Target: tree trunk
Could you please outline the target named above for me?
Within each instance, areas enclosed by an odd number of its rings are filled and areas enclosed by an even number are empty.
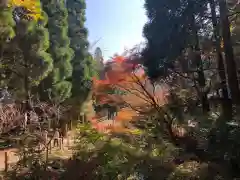
[[[230,118],[231,120],[232,116],[232,102],[228,95],[228,91],[226,81],[225,67],[224,66],[223,58],[220,45],[220,31],[219,26],[217,22],[216,11],[216,5],[214,1],[215,0],[209,0],[210,4],[212,19],[213,28],[213,32],[214,38],[216,42],[217,62],[218,66],[218,71],[221,83],[221,87],[223,96],[221,99],[221,104],[223,112],[224,117]]]
[[[24,82],[25,98],[25,113],[27,113],[27,123],[30,123],[30,112],[32,109],[31,103],[30,100],[30,87],[29,80],[28,75],[29,77],[28,70],[29,72],[28,65],[28,58],[29,58],[27,54],[25,52],[24,54]]]
[[[9,155],[8,157],[8,152],[5,152],[5,163],[4,161],[5,167],[5,172],[8,172],[8,168],[9,164],[8,165],[9,162],[8,161]]]
[[[197,80],[199,84],[201,90],[200,91],[200,97],[202,105],[202,109],[204,113],[206,113],[210,111],[210,108],[207,96],[207,94],[205,91],[205,87],[206,83],[205,76],[204,74],[202,61],[200,52],[199,41],[198,30],[196,26],[196,22],[194,14],[194,12],[192,12],[191,19],[191,26],[193,33],[195,41],[194,44],[193,49],[195,52],[195,57],[194,61],[196,62],[197,68],[198,78]],[[192,4],[191,3],[190,8],[194,10],[194,4]]]
[[[234,59],[234,54],[231,39],[230,27],[230,23],[228,17],[226,2],[225,0],[219,0],[220,12],[220,17],[222,28],[222,34],[224,46],[225,58],[227,70],[227,77],[229,88],[230,88],[231,98],[234,104],[240,104],[240,93],[237,75],[236,67],[236,63]]]

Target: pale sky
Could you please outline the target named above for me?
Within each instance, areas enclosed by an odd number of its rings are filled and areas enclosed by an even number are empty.
[[[86,25],[89,31],[89,35],[88,40],[92,43],[100,38],[101,39],[92,50],[93,51],[96,47],[100,47],[102,49],[105,61],[110,56],[111,56],[115,53],[121,54],[124,50],[125,47],[130,48],[137,44],[144,41],[142,34],[142,29],[146,21],[145,11],[143,7],[144,3],[144,0],[86,0],[87,4],[87,20]]]

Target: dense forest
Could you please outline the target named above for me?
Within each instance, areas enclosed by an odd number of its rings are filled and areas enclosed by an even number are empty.
[[[142,30],[146,41],[120,55],[115,55],[105,63],[97,61],[90,52],[91,48],[88,41],[88,30],[85,26],[87,6],[85,0],[0,0],[0,86],[1,90],[0,105],[0,174],[3,179],[30,179],[43,180],[48,179],[123,180],[232,180],[240,178],[240,129],[239,125],[240,95],[239,78],[240,58],[239,49],[240,31],[239,0],[145,0],[144,6],[148,20]],[[16,153],[14,156],[17,160],[10,162],[13,157],[10,153],[14,149]]]

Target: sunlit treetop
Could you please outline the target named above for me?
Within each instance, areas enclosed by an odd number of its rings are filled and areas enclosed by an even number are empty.
[[[128,59],[128,58],[121,56],[117,56],[113,58],[112,61],[108,62],[106,66],[108,67],[106,71],[105,72],[105,79],[103,79],[96,82],[98,83],[105,84],[110,83],[112,84],[121,82],[121,79],[126,79],[127,77],[131,77],[131,75],[134,71],[138,76],[144,76],[145,73],[143,68],[137,63]]]
[[[8,0],[8,6],[11,7],[15,7],[13,8],[20,7],[21,7],[25,9],[26,11],[24,12],[26,17],[29,19],[32,19],[37,20],[42,18],[42,16],[41,5],[40,0]]]

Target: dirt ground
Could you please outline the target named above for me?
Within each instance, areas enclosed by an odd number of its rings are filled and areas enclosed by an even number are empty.
[[[8,156],[8,160],[9,164],[16,163],[18,160],[18,158],[15,154],[15,152],[18,150],[14,148],[10,148],[12,149],[4,150],[0,150],[0,171],[3,171],[5,167],[5,152],[7,152]]]
[[[52,149],[52,153],[50,154],[50,158],[51,156],[56,157],[67,158],[71,157],[72,153],[71,147],[73,144],[73,140],[69,140],[69,144],[67,141],[67,139],[64,139],[63,148],[61,151],[59,148],[54,148]],[[0,172],[4,170],[5,168],[5,152],[7,152],[8,156],[8,160],[9,164],[13,164],[17,162],[18,161],[18,157],[16,156],[15,152],[17,152],[17,149],[15,148],[9,148],[11,149],[4,150],[0,150]]]

